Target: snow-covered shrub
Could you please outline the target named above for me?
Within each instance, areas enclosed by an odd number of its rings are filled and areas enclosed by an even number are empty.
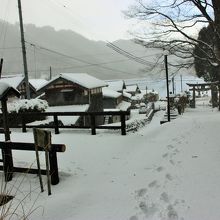
[[[21,125],[22,119],[19,115],[16,114],[20,113],[24,113],[29,112],[27,113],[35,112],[42,113],[40,112],[45,112],[45,111],[48,106],[48,105],[47,101],[39,99],[33,99],[29,100],[25,99],[20,99],[22,100],[17,100],[8,104],[8,112],[10,113],[8,116],[8,120],[9,126],[16,126]],[[42,115],[38,115],[34,114],[36,115],[25,116],[25,122],[28,123],[33,122],[37,120],[44,120],[45,118],[46,117]],[[2,117],[0,117],[0,123],[2,123]]]
[[[16,101],[9,104],[8,107],[8,111],[11,113],[31,112],[44,112],[48,106],[48,105],[47,101],[39,99],[29,99],[31,100],[26,99],[22,99],[17,101]]]

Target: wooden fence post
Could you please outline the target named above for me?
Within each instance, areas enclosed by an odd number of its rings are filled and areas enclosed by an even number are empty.
[[[90,116],[91,122],[91,133],[92,135],[96,135],[96,127],[95,122],[96,124],[95,119],[95,115],[91,114]]]
[[[125,114],[122,113],[120,116],[121,120],[121,135],[126,135],[126,127],[125,118]]]
[[[52,146],[49,152],[49,161],[50,167],[51,183],[53,185],[55,185],[59,183],[58,165],[57,160],[57,155],[56,151]]]
[[[24,133],[28,132],[27,131],[26,127],[25,116],[23,115],[21,115],[22,131]]]
[[[58,120],[58,116],[56,115],[54,115],[54,122],[55,130],[55,134],[59,134],[59,129]]]
[[[12,180],[13,174],[13,165],[12,150],[8,147],[5,146],[5,144],[2,148],[2,152],[3,166],[4,173],[5,177],[5,181],[7,182]]]
[[[12,152],[11,148],[8,148],[4,146],[2,149],[3,165],[4,169],[5,181],[11,181],[13,176],[13,159]],[[7,99],[2,99],[1,101],[3,117],[3,122],[5,138],[5,141],[10,141],[10,134],[8,122],[8,116],[7,103]]]

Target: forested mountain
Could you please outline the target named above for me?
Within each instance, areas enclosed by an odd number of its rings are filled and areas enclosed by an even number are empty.
[[[147,77],[157,78],[161,76],[160,64],[155,70],[151,71],[153,64],[162,53],[161,51],[153,49],[147,49],[134,43],[129,40],[120,40],[112,43],[121,49],[127,51],[136,57],[140,57],[147,61],[144,65],[139,63],[130,57],[125,55],[122,55],[107,46],[107,42],[101,41],[92,41],[70,30],[56,30],[52,27],[48,26],[42,27],[37,27],[34,25],[30,24],[25,26],[25,37],[27,49],[28,66],[30,78],[49,77],[49,73],[50,65],[52,68],[52,75],[54,76],[61,72],[85,72],[102,79],[132,78]],[[20,40],[20,33],[19,24],[12,24],[0,22],[0,57],[4,59],[3,74],[17,74],[23,72],[21,47]]]

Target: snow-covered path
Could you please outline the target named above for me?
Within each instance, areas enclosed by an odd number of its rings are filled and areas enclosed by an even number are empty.
[[[35,205],[42,205],[45,209],[42,217],[42,210],[38,209],[32,214],[30,219],[62,219],[91,220],[140,220],[144,219],[155,220],[216,220],[220,219],[220,192],[218,188],[220,184],[220,151],[219,140],[220,121],[219,112],[207,107],[199,107],[195,109],[187,109],[186,113],[170,123],[159,125],[159,121],[163,113],[156,114],[151,123],[135,133],[130,133],[126,136],[121,136],[119,132],[113,132],[101,131],[95,136],[91,136],[90,132],[74,131],[64,131],[59,135],[53,135],[53,143],[66,143],[67,151],[59,156],[59,165],[61,172],[61,180],[58,185],[52,187],[52,196],[48,197],[46,192],[40,194]],[[39,186],[38,179],[35,175],[28,175],[26,179],[22,182],[21,191],[28,188]],[[25,134],[18,132],[12,132],[12,140],[20,141],[33,140],[31,131]],[[16,151],[16,163],[23,164],[24,160],[34,161],[34,154],[32,157]],[[34,200],[34,196],[41,190],[37,189],[30,199]],[[26,201],[27,208],[30,202]],[[22,194],[17,196],[22,198]]]

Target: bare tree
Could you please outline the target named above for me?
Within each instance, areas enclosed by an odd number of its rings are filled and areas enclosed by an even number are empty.
[[[180,63],[173,63],[172,65],[178,68],[189,67],[194,64],[193,56],[195,58],[194,49],[198,44],[202,51],[204,47],[209,49],[206,58],[211,65],[218,66],[220,67],[220,0],[149,0],[137,0],[136,5],[131,6],[129,10],[126,13],[127,17],[138,19],[142,25],[145,24],[144,28],[140,28],[134,33],[136,42],[147,47],[161,48],[167,50],[172,54],[180,58],[184,61]],[[214,35],[214,47],[208,44],[197,37],[200,28],[209,26]],[[200,60],[204,59],[204,55]],[[219,73],[219,79],[220,77],[220,71]]]

